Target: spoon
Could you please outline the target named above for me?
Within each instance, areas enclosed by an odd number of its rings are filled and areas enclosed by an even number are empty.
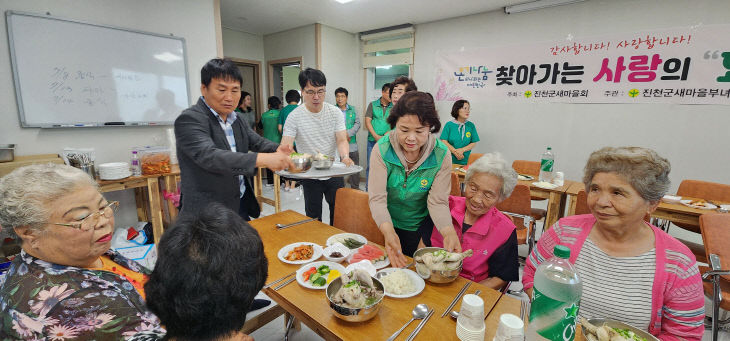
[[[387,341],[391,341],[395,340],[398,335],[412,322],[417,319],[421,319],[425,318],[428,312],[429,308],[426,304],[419,304],[414,307],[412,314],[412,318],[404,325],[389,338],[388,337]]]
[[[448,314],[454,319],[458,319],[459,315],[459,312],[455,310],[453,310]],[[476,290],[473,294],[478,296],[481,292],[481,290]]]

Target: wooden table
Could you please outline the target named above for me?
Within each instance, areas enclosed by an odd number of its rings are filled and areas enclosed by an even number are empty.
[[[107,192],[130,189],[135,189],[135,199],[137,206],[137,213],[139,221],[149,221],[152,225],[155,245],[157,244],[164,230],[164,212],[163,210],[164,200],[160,194],[160,180],[161,178],[168,192],[176,192],[177,188],[177,179],[179,176],[179,168],[174,164],[170,173],[138,176],[134,176],[116,180],[97,180],[100,187],[101,192]],[[168,201],[168,210],[170,218],[168,223],[172,223],[177,215],[177,210],[172,203]]]
[[[566,201],[566,197],[565,193],[567,189],[576,184],[577,182],[569,180],[564,180],[564,185],[551,189],[547,189],[533,185],[536,180],[518,180],[518,183],[530,187],[531,197],[547,199],[548,201],[547,211],[544,223],[544,227],[547,228],[553,225],[560,218],[564,216]],[[465,172],[458,170],[463,165],[452,165],[453,169],[452,172],[458,176],[461,183],[463,183],[465,176]]]
[[[288,312],[326,340],[359,340],[364,339],[385,340],[410,319],[413,307],[419,303],[425,303],[435,310],[434,314],[418,335],[418,340],[456,340],[456,321],[448,317],[439,317],[451,301],[468,280],[460,277],[453,283],[442,285],[427,284],[423,292],[415,297],[405,299],[383,298],[382,306],[377,316],[367,322],[353,323],[345,322],[335,317],[331,311],[324,290],[314,290],[303,288],[295,281],[277,291],[268,288],[263,291]],[[288,210],[279,213],[251,221],[251,225],[257,229],[263,241],[269,264],[269,276],[266,283],[272,282],[298,269],[302,265],[292,265],[281,262],[277,256],[279,249],[293,242],[307,241],[323,245],[328,237],[342,231],[318,221],[310,222],[282,230],[276,230],[275,223],[285,224],[306,219],[306,216]],[[508,296],[504,296],[486,321],[486,340],[491,340],[497,328],[499,316],[504,313],[511,313],[519,316],[520,306],[519,300]],[[485,302],[485,310],[498,298],[498,292],[477,283],[473,283],[466,293],[472,293],[479,288],[482,292],[480,296]],[[398,340],[404,340],[417,325],[416,320],[399,335]],[[460,303],[453,308],[458,311],[460,307]]]

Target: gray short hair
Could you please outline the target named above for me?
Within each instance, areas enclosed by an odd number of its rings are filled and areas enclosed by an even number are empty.
[[[587,192],[595,174],[600,172],[615,173],[624,178],[640,195],[644,199],[651,202],[659,201],[669,189],[670,185],[669,174],[671,169],[670,162],[651,149],[640,147],[605,147],[593,152],[590,156],[585,167],[583,181],[586,185]]]
[[[500,153],[497,152],[493,153],[487,153],[468,166],[468,169],[465,178],[465,182],[468,182],[475,173],[486,173],[500,178],[503,182],[500,195],[500,202],[509,197],[517,184],[517,173],[502,157]]]
[[[17,227],[26,226],[39,231],[42,229],[51,213],[52,207],[48,204],[68,194],[80,186],[87,185],[98,187],[97,183],[83,171],[69,166],[49,163],[32,165],[19,168],[8,174],[0,179],[0,225],[9,231],[11,235],[15,236],[13,229]]]

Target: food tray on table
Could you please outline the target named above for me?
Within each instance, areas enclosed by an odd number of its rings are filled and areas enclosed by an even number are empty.
[[[321,170],[313,167],[304,172],[298,173],[291,173],[284,170],[276,172],[279,175],[287,178],[296,179],[315,179],[322,178],[341,177],[360,172],[364,169],[360,166],[356,165],[350,166],[345,166],[345,164],[341,162],[334,162],[330,168]]]

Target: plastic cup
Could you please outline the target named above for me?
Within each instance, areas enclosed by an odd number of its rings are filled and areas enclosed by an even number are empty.
[[[460,321],[463,326],[470,330],[477,331],[484,328],[484,302],[478,295],[468,294],[463,297],[462,303],[457,321]]]
[[[552,183],[559,186],[563,186],[564,184],[564,173],[562,172],[555,172],[552,181]]]
[[[502,314],[500,317],[499,323],[496,334],[495,333],[494,341],[520,341],[524,340],[524,323],[518,316],[511,314]]]

